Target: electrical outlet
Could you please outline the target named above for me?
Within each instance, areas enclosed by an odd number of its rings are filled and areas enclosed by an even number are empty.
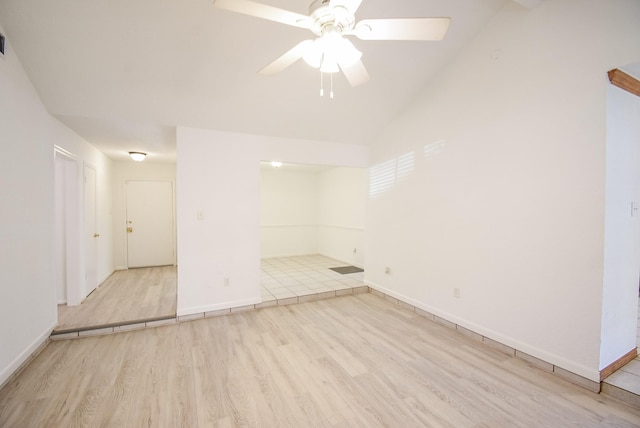
[[[390,272],[390,267],[385,267],[385,274],[390,274],[391,270]]]
[[[224,286],[226,287],[230,286],[230,278],[228,277],[224,277]]]
[[[458,288],[454,288],[453,290],[453,294],[454,298],[460,298],[460,289]]]
[[[354,254],[358,253],[357,252],[357,248],[354,248],[353,251]]]

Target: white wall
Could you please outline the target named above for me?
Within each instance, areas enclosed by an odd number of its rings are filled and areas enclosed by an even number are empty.
[[[637,346],[638,291],[640,271],[640,98],[610,84],[607,88],[607,122],[605,244],[603,304],[602,325],[600,352],[601,367],[605,367]],[[632,213],[632,202],[637,209]]]
[[[367,199],[367,170],[362,168],[333,168],[319,173],[319,180],[318,249],[319,253],[343,262],[362,267],[364,266],[364,236],[365,214]]]
[[[374,287],[463,326],[587,378],[599,381],[604,247],[606,107],[607,70],[640,59],[640,1],[553,0],[529,11],[509,1],[472,43],[467,46],[375,141],[372,148],[372,165],[401,165],[401,174],[395,182],[393,167],[385,190],[370,198],[367,209],[365,279]],[[385,182],[384,175],[371,169],[371,181]],[[454,298],[454,288],[460,289],[460,298]],[[383,273],[386,266],[391,267],[391,275]]]
[[[0,366],[0,383],[4,382],[37,347],[46,340],[57,321],[56,298],[54,271],[54,145],[65,147],[88,147],[87,143],[47,113],[12,48],[10,34],[6,41],[6,56],[0,60],[0,86],[2,93],[0,100],[0,143],[3,153],[0,157],[0,244]],[[111,258],[110,244],[106,243],[98,249],[102,253],[109,252],[98,263],[99,275],[109,271]],[[109,160],[97,155],[90,159],[103,175],[109,175]],[[109,223],[102,216],[109,197],[99,198],[99,224]],[[110,241],[110,227],[105,227],[105,241]]]
[[[363,244],[364,234],[364,220],[366,201],[367,171],[363,168],[329,167],[323,170],[312,168],[306,169],[302,166],[296,166],[289,170],[286,165],[279,169],[263,166],[261,170],[261,257],[278,257],[311,254],[321,254],[349,264],[363,266],[364,258]]]
[[[159,163],[149,162],[148,159],[142,162],[136,162],[132,160],[114,162],[112,178],[113,198],[113,249],[115,269],[127,269],[126,205],[125,184],[125,180],[169,180],[175,182],[176,176],[176,163]]]
[[[368,161],[368,151],[366,147],[331,143],[319,144],[313,142],[178,127],[177,139],[178,283],[178,316],[260,302],[260,160],[277,160],[287,163],[297,163],[365,167]],[[224,277],[229,278],[229,286],[224,285]],[[198,212],[202,213],[202,219],[198,220]]]
[[[318,177],[316,171],[299,169],[292,170],[269,168],[262,167],[261,172],[260,194],[261,204],[261,254],[262,258],[312,254],[316,254],[318,250]]]

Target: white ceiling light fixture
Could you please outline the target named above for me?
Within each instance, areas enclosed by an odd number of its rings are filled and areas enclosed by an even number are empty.
[[[130,156],[134,161],[141,162],[146,158],[147,154],[148,153],[140,152],[128,152]]]
[[[281,167],[282,166],[282,162],[274,161],[272,161],[271,164],[275,169],[276,167],[276,169]]]
[[[361,60],[362,53],[344,36],[354,36],[362,40],[396,40],[438,41],[442,39],[448,30],[451,19],[447,17],[437,18],[367,19],[356,22],[355,14],[363,0],[315,0],[310,4],[308,16],[248,0],[214,0],[215,7],[310,30],[316,35],[316,39],[302,41],[272,63],[260,70],[260,75],[272,75],[280,72],[302,58],[311,66],[320,70],[321,83],[320,96],[324,94],[322,73],[330,73],[332,83],[333,75],[341,70],[351,85],[356,86],[369,81],[369,75]],[[333,99],[333,89],[329,94]]]

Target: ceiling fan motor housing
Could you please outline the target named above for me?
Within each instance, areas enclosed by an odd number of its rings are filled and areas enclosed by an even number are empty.
[[[355,24],[355,19],[354,14],[342,5],[330,6],[330,0],[316,0],[309,6],[309,14],[312,22],[310,30],[318,36],[322,36],[325,32],[329,31],[341,33],[352,30]]]

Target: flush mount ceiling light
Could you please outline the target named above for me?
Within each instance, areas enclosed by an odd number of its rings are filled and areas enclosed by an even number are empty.
[[[282,166],[282,162],[274,161],[272,161],[271,164],[275,169],[276,167],[276,169],[281,167]]]
[[[147,154],[143,152],[128,152],[131,158],[135,161],[140,162],[142,161],[146,158]]]
[[[439,41],[444,37],[452,20],[446,17],[438,18],[418,18],[366,19],[356,22],[355,15],[363,0],[314,0],[309,7],[309,16],[256,2],[252,0],[214,0],[215,7],[296,27],[311,30],[317,38],[302,41],[273,62],[259,71],[260,75],[272,75],[280,72],[302,58],[311,66],[320,70],[321,84],[320,95],[324,93],[322,86],[323,73],[329,73],[332,80],[334,73],[342,71],[351,86],[357,86],[369,80],[369,75],[361,60],[361,53],[346,36],[354,36],[362,40],[393,40]],[[333,90],[329,94],[333,99]]]

